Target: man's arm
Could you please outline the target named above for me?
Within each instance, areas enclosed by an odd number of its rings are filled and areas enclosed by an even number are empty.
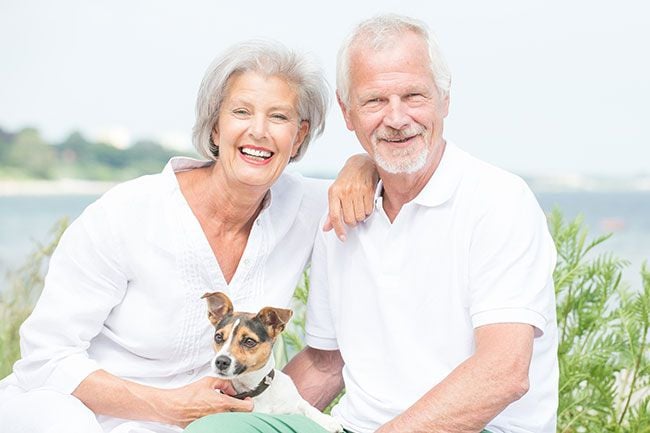
[[[534,328],[527,324],[508,323],[481,326],[475,330],[476,353],[456,368],[441,382],[428,392],[408,409],[380,428],[376,433],[389,433],[396,432],[405,433],[426,432],[449,433],[476,433],[481,431],[487,424],[510,404],[523,396],[528,390],[528,372],[533,349]]]
[[[342,370],[344,363],[339,350],[320,350],[307,347],[295,356],[287,365],[284,370],[293,380],[303,398],[321,411],[340,393],[344,386],[342,375]]]

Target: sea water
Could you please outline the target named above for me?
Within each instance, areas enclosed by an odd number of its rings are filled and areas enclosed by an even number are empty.
[[[630,265],[624,272],[624,279],[633,287],[640,286],[639,268],[644,260],[650,260],[650,192],[559,192],[553,193],[537,192],[536,194],[542,208],[547,212],[557,205],[567,220],[582,215],[591,237],[613,232],[612,237],[597,248],[596,252],[610,252],[619,257],[630,261]],[[68,217],[70,221],[78,216],[86,206],[97,199],[98,195],[17,195],[15,196],[0,196],[0,292],[7,287],[7,273],[20,267],[27,259],[28,255],[41,245],[49,243],[52,238],[51,231],[58,220]]]

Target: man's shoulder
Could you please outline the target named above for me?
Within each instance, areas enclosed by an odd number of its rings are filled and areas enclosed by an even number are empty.
[[[470,192],[477,198],[489,199],[490,200],[507,198],[529,190],[528,186],[524,179],[518,175],[491,163],[476,157],[465,151],[458,149],[459,156],[458,159],[464,165],[462,187],[463,192]]]

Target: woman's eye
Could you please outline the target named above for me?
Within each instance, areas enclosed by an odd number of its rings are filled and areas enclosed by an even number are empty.
[[[236,109],[232,110],[233,113],[237,115],[243,116],[248,114],[248,111],[245,109],[239,108],[241,109]]]
[[[223,343],[224,340],[223,335],[222,333],[216,333],[214,337],[214,341],[217,343]]]
[[[277,120],[284,121],[288,120],[288,116],[287,116],[283,114],[272,114],[271,117],[272,119]]]
[[[257,342],[251,338],[245,338],[242,343],[245,347],[250,348],[252,348],[256,346],[257,344]]]

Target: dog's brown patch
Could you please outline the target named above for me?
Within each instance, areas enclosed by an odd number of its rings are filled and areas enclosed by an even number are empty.
[[[231,356],[235,358],[240,365],[246,366],[246,371],[254,371],[263,367],[266,363],[271,354],[274,338],[264,338],[257,333],[245,323],[240,323],[235,332],[230,348]]]

